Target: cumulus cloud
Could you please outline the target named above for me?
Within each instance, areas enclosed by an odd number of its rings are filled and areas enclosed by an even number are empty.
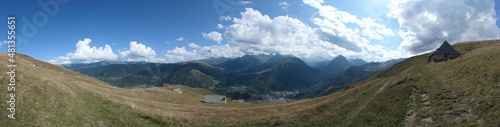
[[[286,16],[279,16],[272,19],[267,15],[263,15],[258,11],[248,8],[247,7],[246,11],[241,13],[242,18],[234,18],[234,24],[228,26],[228,29],[225,34],[229,40],[228,41],[242,48],[242,52],[255,54],[260,53],[290,53],[294,52],[299,53],[301,52],[307,54],[307,46],[312,44],[314,42],[315,38],[314,30],[297,19]]]
[[[321,40],[327,41],[351,51],[359,52],[363,50],[358,46],[355,43],[351,42],[345,38],[338,36],[334,35],[336,34],[328,30],[318,30],[317,29],[316,34],[318,34]]]
[[[86,39],[78,41],[76,44],[76,50],[67,54],[63,56],[60,56],[48,61],[49,62],[55,64],[62,64],[81,63],[85,63],[96,62],[106,60],[117,60],[118,56],[118,55],[114,54],[111,47],[108,45],[103,46],[105,47],[90,47],[91,39],[86,38]]]
[[[202,47],[194,43],[190,43],[188,45],[190,48],[197,49]]]
[[[467,41],[493,39],[498,39],[500,30],[497,28],[496,23],[497,19],[495,18],[494,1],[488,0],[473,1],[467,0],[456,0],[452,2],[444,0],[439,0],[431,2],[415,0],[392,0],[389,7],[390,11],[387,17],[392,17],[397,19],[400,25],[398,33],[403,39],[403,41],[400,45],[400,49],[404,49],[413,54],[417,54],[429,51],[434,50],[445,40],[452,43]]]
[[[220,19],[218,20],[223,21],[228,21],[232,19],[230,16],[222,16],[218,18]]]
[[[240,1],[239,4],[242,5],[251,4],[253,2],[251,1]]]
[[[209,33],[202,33],[202,35],[205,39],[212,40],[220,44],[221,44],[222,38],[222,34],[218,32],[214,31],[213,31]]]
[[[155,59],[156,54],[154,50],[150,47],[148,47],[143,44],[133,41],[128,45],[130,46],[129,49],[124,51],[120,52],[121,57],[133,60],[144,60],[148,61],[151,59]]]
[[[341,36],[343,37],[350,38],[350,41],[355,41],[361,38],[368,37],[368,39],[383,40],[385,36],[390,36],[394,35],[393,31],[389,28],[382,24],[376,22],[376,19],[370,18],[364,18],[358,19],[357,16],[344,11],[338,10],[337,8],[330,6],[322,6],[323,0],[303,0],[304,3],[319,10],[318,12],[321,17],[319,18],[314,18],[313,21],[315,24],[320,26],[325,29],[329,29],[336,33],[337,36]],[[346,23],[351,23],[356,25],[361,28],[361,32],[364,37],[358,34],[360,32],[356,29],[347,27]]]
[[[384,25],[377,23],[376,24],[376,19],[370,18],[362,18],[361,20],[357,20],[358,25],[362,28],[362,34],[366,36],[370,39],[379,40],[383,40],[383,36],[390,36],[394,35],[393,31]]]
[[[187,45],[192,50],[188,50],[183,47],[170,50],[165,53],[168,62],[175,62],[213,57],[238,57],[247,54],[273,54],[277,53],[294,55],[308,61],[316,61],[320,60],[331,59],[341,54],[350,58],[360,58],[370,61],[383,61],[396,58],[407,57],[408,55],[400,50],[387,50],[382,45],[376,44],[372,44],[369,40],[376,40],[385,41],[385,37],[394,35],[393,31],[389,28],[377,22],[379,20],[369,17],[359,18],[355,15],[339,10],[331,6],[323,6],[323,1],[319,0],[304,0],[304,3],[318,10],[319,16],[310,19],[318,27],[312,27],[295,18],[287,16],[281,16],[271,17],[251,8],[247,8],[241,13],[241,17],[228,17],[233,21],[229,24],[224,26],[224,37],[221,33],[214,31],[207,33],[202,33],[203,37],[209,40],[213,40],[219,43],[224,39],[229,43],[222,45],[200,46],[193,43]],[[349,23],[353,25],[345,25]]]
[[[196,60],[201,58],[197,51],[198,50],[187,51],[184,46],[180,48],[178,47],[175,48],[171,50],[169,50],[163,55],[166,57],[166,61],[169,62],[173,63],[176,62],[187,61],[192,60]]]
[[[0,47],[3,47],[3,45],[7,45],[7,42],[9,41],[4,41],[0,42]]]
[[[232,58],[242,56],[244,55],[244,53],[240,51],[239,47],[234,47],[229,45],[229,44],[225,44],[223,45],[219,45],[205,46],[200,49],[200,51],[203,56],[203,58],[214,57],[225,57]]]
[[[281,9],[287,10],[290,5],[291,4],[289,4],[286,2],[279,2],[279,5],[283,8]]]
[[[311,20],[320,28],[314,28],[310,27],[299,20],[288,16],[279,16],[271,18],[267,15],[263,15],[258,11],[247,7],[246,11],[241,13],[241,18],[234,18],[234,24],[228,25],[224,34],[229,43],[239,48],[240,51],[246,54],[270,53],[291,54],[307,60],[330,59],[340,54],[354,58],[362,58],[371,61],[377,61],[395,58],[405,57],[395,51],[386,50],[383,46],[370,44],[370,41],[364,37],[360,31],[354,28],[348,28],[341,20],[350,21],[361,24],[363,19],[357,19],[355,16],[348,13],[339,11],[335,9],[338,17],[329,19],[326,13],[332,11],[319,10],[324,16]],[[370,29],[373,34],[382,36],[391,35],[393,31],[371,19],[364,19],[370,22],[358,26],[359,28],[366,29]],[[329,6],[325,7],[318,3],[317,7],[322,8],[333,9]],[[346,19],[342,19],[344,15]],[[383,30],[373,29],[376,28]]]
[[[182,37],[180,37],[175,40],[177,41],[183,41],[185,39]]]
[[[217,28],[219,29],[223,29],[224,25],[220,24],[217,24]]]
[[[202,47],[193,43],[188,44],[191,48],[196,47],[192,50],[188,50],[184,47],[176,47],[175,49],[169,50],[164,54],[166,58],[166,62],[172,63],[186,61],[202,59],[204,59],[212,57],[224,57],[233,58],[242,56],[246,53],[241,52],[239,48],[239,47],[230,46],[229,44],[219,45],[204,46]]]

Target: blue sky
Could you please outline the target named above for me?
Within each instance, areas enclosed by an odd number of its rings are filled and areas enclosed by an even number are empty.
[[[41,0],[37,1],[25,0],[10,0],[1,2],[0,14],[4,16],[16,16],[18,36],[26,39],[18,39],[17,52],[56,64],[62,64],[108,60],[165,62],[175,62],[213,57],[236,57],[248,54],[270,53],[291,54],[311,62],[331,59],[340,54],[352,58],[361,58],[371,62],[411,56],[432,51],[445,40],[454,43],[465,41],[493,39],[499,38],[497,1],[484,0],[480,1],[459,0],[452,2],[445,0],[428,1],[400,0],[354,0],[350,1],[330,0],[296,0],[292,1],[276,0],[170,0],[166,1],[154,0],[135,1],[111,0]],[[38,2],[49,3],[49,10],[58,9],[53,13],[45,10]],[[8,51],[3,41],[0,46],[3,52]],[[2,34],[0,37],[6,40],[7,34]],[[27,28],[36,28],[36,32]]]

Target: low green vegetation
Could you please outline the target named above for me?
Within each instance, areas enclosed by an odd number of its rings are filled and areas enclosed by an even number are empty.
[[[500,97],[500,66],[497,65],[500,60],[500,41],[468,42],[460,43],[453,46],[463,54],[460,58],[438,63],[427,63],[428,54],[413,57],[406,60],[349,87],[321,97],[276,104],[235,103],[221,104],[208,104],[202,102],[204,95],[213,93],[205,89],[188,87],[183,85],[171,85],[167,87],[141,88],[130,89],[116,88],[95,78],[88,76],[21,55],[17,56],[18,62],[18,67],[16,95],[16,120],[7,117],[7,103],[0,103],[1,112],[0,119],[0,125],[7,126],[500,126],[500,106],[498,97]],[[0,89],[0,101],[7,101],[7,89]],[[1,76],[0,80],[1,84],[8,84],[7,76]],[[171,92],[175,88],[182,88],[183,94]],[[31,66],[32,61],[36,61],[40,66]],[[0,71],[6,72],[7,68],[3,66]],[[0,57],[8,57],[3,52]],[[7,61],[0,61],[4,66]]]

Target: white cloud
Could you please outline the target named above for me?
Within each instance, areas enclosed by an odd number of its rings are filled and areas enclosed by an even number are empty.
[[[268,15],[263,15],[258,11],[248,8],[247,7],[246,11],[241,13],[242,18],[234,18],[234,24],[228,26],[228,29],[225,34],[230,42],[242,48],[242,52],[249,53],[279,53],[286,54],[297,53],[308,54],[308,46],[312,46],[314,41],[317,40],[314,30],[297,19],[286,16],[279,16],[272,19]]]
[[[228,21],[232,19],[230,16],[222,16],[218,18],[220,19],[218,20],[223,21]]]
[[[148,59],[144,60],[147,62],[158,63],[166,63],[166,59],[162,58],[159,58],[155,57],[153,58]]]
[[[251,4],[253,2],[251,1],[240,1],[239,4],[242,5]]]
[[[287,10],[290,5],[291,4],[289,4],[286,2],[279,2],[279,5],[283,8],[281,9]]]
[[[385,26],[381,24],[374,22],[377,20],[370,18],[362,18],[362,19],[357,21],[359,26],[362,28],[363,28],[362,33],[362,34],[366,36],[370,39],[381,40],[383,40],[383,36],[390,36],[394,35],[393,31]]]
[[[223,44],[225,45],[219,45],[205,46],[200,49],[200,51],[203,56],[203,58],[216,57],[226,57],[230,58],[239,57],[244,55],[244,53],[240,51],[239,47],[233,47],[228,44]]]
[[[337,34],[337,36],[341,36],[346,37],[351,41],[355,41],[361,39],[361,40],[365,38],[361,36],[359,36],[357,29],[347,27],[346,23],[352,23],[356,25],[361,28],[362,35],[369,39],[382,40],[384,36],[390,36],[394,35],[393,31],[389,28],[386,27],[386,26],[376,22],[376,20],[372,18],[366,18],[358,19],[357,16],[337,9],[337,8],[330,6],[322,6],[323,0],[304,0],[304,4],[305,3],[319,10],[319,14],[322,18],[313,18],[314,23],[320,26],[331,30]]]
[[[381,35],[379,36],[391,35],[392,31],[384,26],[377,23],[373,20],[368,18],[359,20],[355,16],[345,12],[337,11],[335,13],[338,17],[328,19],[329,17],[314,18],[313,21],[319,28],[312,28],[297,19],[287,16],[279,16],[271,18],[267,15],[263,15],[258,11],[247,7],[246,11],[241,13],[242,18],[234,18],[234,24],[228,25],[225,36],[229,43],[238,48],[242,52],[246,54],[272,53],[291,54],[307,60],[330,59],[340,54],[353,58],[362,58],[369,61],[379,61],[403,57],[407,57],[396,51],[385,50],[383,46],[370,44],[369,40],[360,35],[360,30],[347,27],[341,20],[344,20],[355,23],[360,23],[359,28],[371,29],[365,33],[374,32],[373,35]],[[321,8],[335,9],[329,6],[317,5]],[[332,11],[319,10],[326,16],[326,12]],[[362,21],[370,22],[369,23],[361,24]]]
[[[85,63],[96,62],[106,60],[117,60],[118,56],[117,55],[113,53],[112,49],[108,44],[103,47],[96,48],[94,45],[94,47],[90,47],[89,45],[91,41],[91,39],[86,38],[86,39],[78,41],[76,45],[76,50],[67,54],[63,56],[60,56],[48,61],[49,62],[55,64],[62,64],[81,63]]]
[[[392,17],[397,19],[400,26],[398,33],[403,39],[403,41],[400,45],[400,49],[408,50],[411,54],[417,54],[429,51],[434,50],[445,40],[453,44],[457,42],[492,39],[498,39],[500,30],[495,24],[497,20],[495,16],[496,14],[494,9],[495,3],[491,0],[470,1],[468,0],[455,0],[452,2],[444,0],[439,0],[431,2],[415,0],[392,0],[389,7],[390,11],[387,17]]]
[[[217,28],[219,29],[223,29],[224,25],[220,24],[217,24]]]
[[[129,49],[124,51],[120,52],[121,57],[124,58],[136,60],[140,61],[141,60],[149,61],[153,59],[155,59],[156,54],[154,50],[150,47],[148,47],[143,44],[133,41],[128,45],[130,46]]]
[[[180,62],[193,60],[204,59],[211,57],[225,57],[232,58],[239,57],[244,55],[244,53],[239,50],[239,47],[233,47],[228,44],[220,45],[204,46],[202,47],[193,43],[189,44],[190,48],[192,46],[196,47],[196,48],[192,50],[188,50],[187,51],[185,47],[176,47],[175,49],[169,50],[165,53],[166,61],[170,63]]]
[[[323,6],[321,4],[325,1],[321,0],[303,0],[303,2],[315,8],[319,8]]]
[[[185,39],[182,37],[180,37],[175,40],[177,41],[183,41]]]
[[[201,58],[197,51],[198,50],[187,51],[184,46],[180,48],[178,47],[175,48],[171,50],[169,50],[163,55],[166,57],[166,61],[171,63],[184,61],[195,60],[200,59]]]
[[[219,44],[221,44],[222,38],[222,34],[218,32],[214,31],[211,32],[207,34],[208,33],[202,33],[202,35],[205,39],[212,40],[218,43]]]
[[[188,45],[190,48],[197,49],[202,47],[194,43],[190,43]]]
[[[3,45],[7,45],[8,41],[4,41],[0,42],[0,49]]]
[[[251,8],[246,8],[245,12],[241,12],[241,18],[233,17],[232,23],[224,26],[224,38],[229,43],[222,45],[200,46],[193,43],[187,44],[193,50],[187,50],[183,47],[170,50],[165,53],[168,62],[174,62],[199,59],[211,57],[238,57],[247,54],[273,54],[277,53],[294,55],[308,61],[316,61],[320,60],[331,59],[341,54],[350,58],[361,58],[368,61],[381,61],[409,56],[405,52],[398,50],[387,50],[381,45],[369,43],[371,39],[381,40],[385,37],[394,35],[392,30],[381,24],[377,23],[377,19],[369,18],[363,18],[359,19],[354,15],[339,10],[330,6],[323,6],[321,1],[305,1],[306,4],[318,9],[319,17],[313,18],[312,21],[318,27],[314,28],[307,25],[298,19],[287,16],[279,16],[271,18],[267,15],[262,14],[258,11]],[[218,42],[222,41],[222,34],[215,31],[208,33],[202,33],[204,38]],[[346,23],[356,24],[356,28],[347,27]]]

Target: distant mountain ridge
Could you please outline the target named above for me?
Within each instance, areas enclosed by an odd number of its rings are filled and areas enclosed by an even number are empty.
[[[385,70],[390,67],[405,60],[404,57],[400,59],[395,59],[384,62],[372,62],[358,66],[352,66],[341,70],[337,73],[331,76],[317,84],[297,95],[296,98],[312,98],[329,94],[330,93],[344,88],[356,83],[357,82],[365,79],[372,75],[381,71]]]
[[[250,68],[241,72],[251,74],[257,77],[267,76],[267,78],[271,78],[276,81],[273,83],[264,83],[266,84],[270,84],[273,90],[297,90],[294,88],[306,88],[317,82],[323,78],[322,73],[318,70],[311,67],[306,64],[300,59],[294,56],[290,55],[283,55],[277,54],[270,58],[266,61],[260,65]]]
[[[229,60],[232,60],[232,58],[224,57],[210,57],[210,58],[198,60],[193,60],[188,62],[203,62],[208,64],[215,65],[220,64]]]
[[[332,75],[340,71],[341,69],[353,66],[357,66],[361,65],[366,64],[366,61],[359,59],[348,60],[347,58],[342,55],[338,55],[338,56],[328,61],[323,61],[318,63],[313,67],[319,69],[326,73],[328,75]]]
[[[224,94],[232,97],[236,99],[249,99],[258,100],[263,98],[257,96],[273,91],[301,91],[302,93],[297,96],[298,98],[319,96],[344,87],[349,83],[351,84],[386,68],[378,68],[371,70],[366,70],[372,66],[377,66],[383,63],[375,63],[376,65],[365,64],[366,66],[358,67],[349,69],[349,67],[357,66],[367,63],[363,60],[359,59],[353,59],[349,60],[345,57],[340,55],[329,61],[325,61],[317,64],[315,68],[308,65],[299,58],[292,55],[270,54],[261,54],[257,55],[245,55],[241,57],[233,58],[211,58],[207,59],[175,63],[157,63],[135,62],[104,61],[95,63],[87,64],[63,65],[64,67],[75,70],[84,74],[90,75],[118,87],[140,87],[163,86],[173,84],[181,84],[193,87],[198,87],[208,89],[219,94]],[[345,76],[341,81],[337,78],[341,76]],[[352,75],[352,73],[363,73],[360,75]],[[335,85],[334,89],[327,87]]]
[[[90,68],[102,66],[117,64],[144,64],[149,62],[141,61],[130,61],[132,62],[124,61],[99,61],[101,62],[89,63],[83,63],[67,64],[59,65],[66,68],[67,68],[71,70],[75,70],[79,69]]]
[[[218,64],[217,65],[217,66],[228,69],[229,70],[235,70],[235,71],[248,69],[249,68],[257,66],[265,62],[264,60],[255,55],[244,55],[244,56],[228,60],[222,63]]]
[[[249,55],[227,60],[217,65],[208,64],[202,61],[195,61],[163,64],[157,63],[132,63],[112,62],[106,61],[97,63],[68,66],[67,67],[73,68],[77,71],[84,74],[90,75],[118,87],[139,87],[162,86],[172,84],[181,84],[193,87],[199,87],[211,90],[220,94],[233,95],[234,98],[240,98],[236,95],[241,95],[247,97],[254,95],[264,94],[271,91],[297,91],[308,88],[326,78],[325,74],[319,70],[309,66],[299,58],[291,55],[270,54],[272,55]],[[227,90],[234,87],[245,87],[246,91],[229,91]]]

